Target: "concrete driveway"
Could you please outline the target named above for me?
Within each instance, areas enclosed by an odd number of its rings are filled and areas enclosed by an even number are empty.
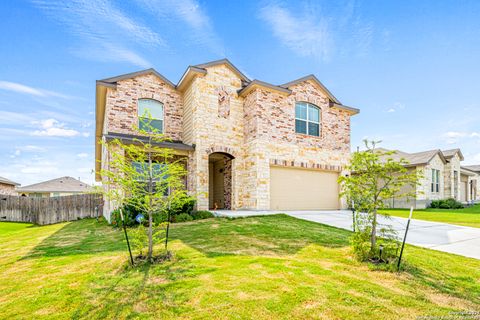
[[[480,259],[480,228],[465,227],[443,223],[425,221],[412,219],[407,238],[407,243],[427,248],[456,254],[473,258]],[[351,211],[343,210],[338,211],[285,211],[281,212],[297,218],[329,225],[348,230],[352,230],[352,215]],[[278,211],[248,211],[218,210],[214,212],[219,216],[238,217],[242,217],[260,215],[269,215],[279,213]],[[393,217],[388,218],[381,216],[378,223],[385,224],[390,224],[398,232],[398,236],[403,239],[407,222],[407,218]]]

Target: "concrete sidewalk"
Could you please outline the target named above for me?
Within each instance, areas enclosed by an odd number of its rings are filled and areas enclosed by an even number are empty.
[[[427,248],[456,254],[473,258],[480,259],[480,228],[466,227],[442,223],[412,219],[407,238],[407,243]],[[296,218],[307,220],[333,226],[344,229],[352,230],[352,215],[351,211],[343,210],[338,211],[281,211],[284,213]],[[379,216],[379,224],[390,224],[398,233],[399,237],[403,238],[408,218],[388,217]],[[259,215],[268,215],[280,213],[277,211],[248,211],[218,210],[214,212],[219,216],[238,217],[243,217]]]

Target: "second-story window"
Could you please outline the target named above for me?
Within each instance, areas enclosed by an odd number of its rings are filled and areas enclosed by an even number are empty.
[[[138,99],[138,117],[139,121],[138,125],[140,130],[151,131],[154,129],[158,130],[159,133],[163,133],[164,119],[164,112],[163,104],[158,101],[151,99]]]
[[[297,102],[295,112],[295,131],[298,133],[305,134],[313,136],[320,136],[320,109],[316,106],[312,104],[304,102]]]

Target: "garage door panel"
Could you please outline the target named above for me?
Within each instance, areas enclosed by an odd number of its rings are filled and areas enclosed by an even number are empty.
[[[324,210],[339,209],[339,200],[338,195],[339,191],[337,179],[339,173],[314,170],[299,169],[278,167],[271,167],[270,174],[270,197],[272,210]]]

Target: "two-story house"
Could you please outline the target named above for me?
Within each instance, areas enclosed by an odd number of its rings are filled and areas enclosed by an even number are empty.
[[[176,85],[153,69],[146,70],[96,81],[96,179],[101,182],[100,169],[108,165],[109,155],[99,142],[120,139],[127,143],[140,136],[135,130],[144,112],[148,110],[154,119],[153,124],[172,141],[161,144],[185,158],[188,172],[187,188],[197,199],[198,210],[214,208],[264,210],[340,209],[342,205],[339,195],[338,176],[343,173],[350,156],[350,117],[360,110],[343,105],[313,74],[282,85],[277,85],[250,79],[226,59],[189,67]],[[106,207],[107,218],[111,208]]]

